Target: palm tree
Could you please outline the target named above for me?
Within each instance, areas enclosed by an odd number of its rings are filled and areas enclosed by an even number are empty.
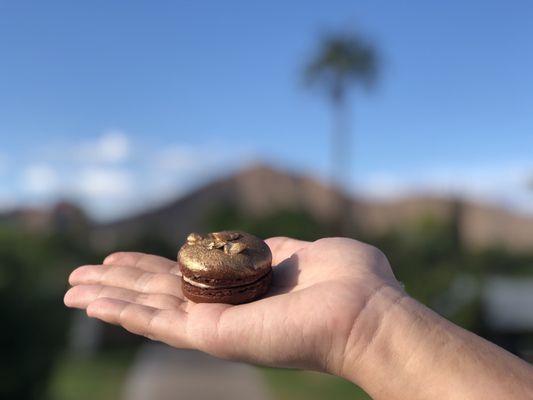
[[[377,73],[377,58],[374,48],[355,34],[342,33],[329,35],[323,38],[316,53],[305,68],[305,79],[309,86],[319,86],[324,89],[333,106],[334,116],[334,126],[331,137],[331,175],[332,183],[340,189],[345,184],[349,183],[350,175],[350,129],[348,123],[348,110],[347,105],[349,90],[356,86],[361,86],[367,89],[372,88]],[[342,233],[346,233],[344,222],[336,226]],[[342,220],[350,222],[348,217]],[[338,218],[342,218],[341,211]]]

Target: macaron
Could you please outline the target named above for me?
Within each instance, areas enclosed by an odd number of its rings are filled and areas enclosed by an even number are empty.
[[[248,233],[240,231],[224,231],[210,233],[206,235],[192,233],[187,237],[187,241],[179,250],[177,259],[182,275],[183,294],[190,300],[197,303],[215,303],[238,304],[252,301],[266,294],[270,286],[272,278],[272,255],[270,249],[264,241],[257,237]]]

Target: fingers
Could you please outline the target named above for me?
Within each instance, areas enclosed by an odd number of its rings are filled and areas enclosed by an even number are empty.
[[[273,266],[277,265],[294,254],[294,253],[310,244],[310,242],[294,239],[286,237],[274,237],[264,240],[270,248],[273,256]]]
[[[138,268],[112,265],[91,265],[80,267],[73,271],[69,278],[69,283],[74,286],[79,285],[95,285],[112,286],[144,293],[159,294],[165,294],[174,296],[183,299],[181,278],[175,275],[167,273],[152,273]]]
[[[176,261],[173,261],[163,257],[147,254],[136,252],[117,252],[109,255],[104,259],[103,264],[106,265],[116,265],[133,267],[156,273],[169,273],[180,274],[180,272]]]
[[[147,337],[151,339],[162,341],[172,346],[182,348],[192,348],[186,332],[187,314],[181,310],[162,310],[121,300],[106,298],[99,298],[88,305],[87,312],[88,316],[99,319],[105,322],[118,325],[133,333]]]
[[[142,293],[122,288],[98,285],[79,285],[72,288],[65,294],[64,301],[67,306],[77,308],[83,309],[87,308],[90,303],[100,298],[109,298],[152,307],[160,309],[176,309],[183,306],[184,301],[175,296],[164,294],[152,294]]]

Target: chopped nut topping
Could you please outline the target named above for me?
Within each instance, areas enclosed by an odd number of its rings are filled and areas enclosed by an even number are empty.
[[[215,240],[213,246],[213,247],[218,249],[223,247],[225,246],[227,242],[223,241],[219,241]]]
[[[227,243],[224,247],[224,251],[226,254],[233,255],[240,253],[245,250],[247,246],[244,243],[240,242],[229,242],[231,243]]]
[[[215,240],[219,241],[223,241],[225,242],[238,239],[241,235],[239,233],[235,232],[214,232],[210,234]]]
[[[202,240],[203,239],[201,235],[197,233],[190,233],[187,238],[188,245],[189,244],[193,244],[198,242]]]
[[[246,249],[246,245],[244,243],[236,241],[243,236],[236,232],[215,232],[208,234],[206,238],[197,233],[192,233],[187,236],[187,243],[190,245],[199,245],[205,247],[210,250],[215,249],[221,249],[227,254],[232,255],[240,253]]]

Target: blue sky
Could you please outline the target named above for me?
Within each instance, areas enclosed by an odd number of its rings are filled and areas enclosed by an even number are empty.
[[[0,207],[7,208],[24,204],[39,205],[65,196],[81,203],[97,218],[111,218],[180,193],[224,169],[232,169],[259,159],[281,167],[327,176],[331,110],[324,96],[302,87],[301,70],[324,32],[354,28],[374,43],[380,54],[380,78],[374,93],[355,92],[352,97],[354,138],[353,188],[366,195],[386,197],[416,191],[446,193],[460,191],[465,195],[524,209],[533,209],[533,192],[526,191],[526,181],[533,168],[533,3],[526,1],[424,1],[234,2],[176,1],[92,1],[88,2],[0,0]]]

